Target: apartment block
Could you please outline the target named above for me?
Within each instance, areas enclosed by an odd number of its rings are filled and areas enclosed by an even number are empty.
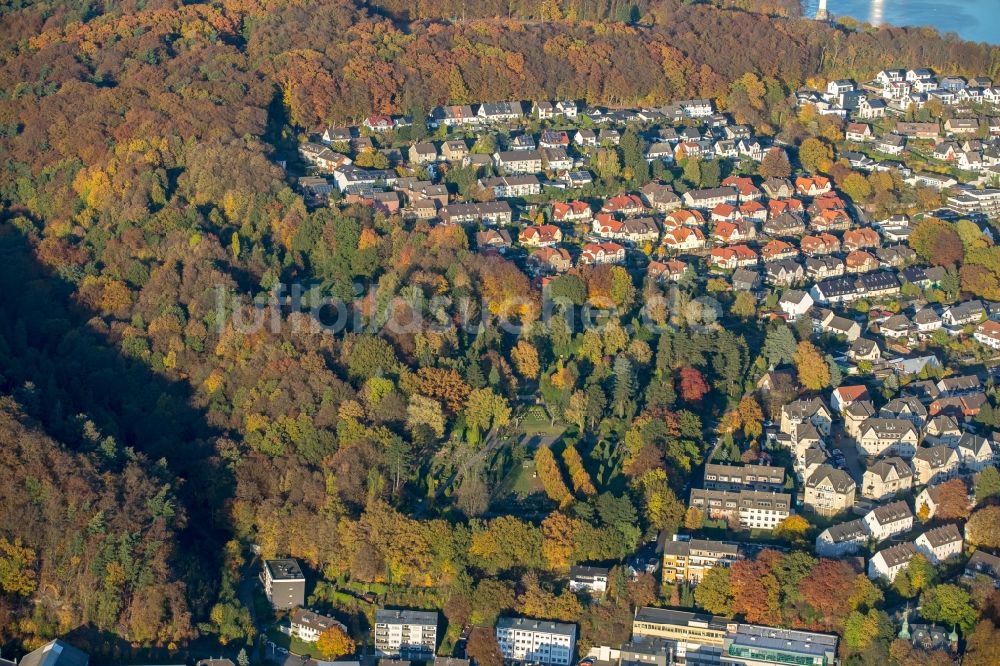
[[[518,617],[502,617],[497,622],[495,631],[501,653],[505,660],[552,666],[568,666],[574,662],[576,631],[576,625]]]
[[[305,604],[305,577],[297,561],[289,558],[265,560],[261,578],[267,599],[275,609],[291,609]]]
[[[420,661],[432,659],[436,650],[438,615],[437,611],[421,611],[384,609],[376,612],[375,625],[375,652],[377,657],[382,658],[403,659]]]

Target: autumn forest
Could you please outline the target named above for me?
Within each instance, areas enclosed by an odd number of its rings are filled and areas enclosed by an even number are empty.
[[[512,262],[475,253],[463,228],[407,222],[363,207],[311,208],[295,190],[278,160],[294,160],[298,135],[383,112],[424,117],[433,106],[498,100],[569,99],[611,106],[657,106],[681,98],[705,97],[766,135],[795,145],[807,134],[794,113],[795,88],[828,75],[869,77],[881,68],[915,62],[944,71],[1000,77],[1000,50],[909,28],[856,29],[797,20],[798,3],[664,0],[383,1],[319,0],[44,0],[2,3],[0,16],[0,644],[30,647],[74,630],[96,655],[124,648],[176,649],[200,640],[223,645],[251,638],[254,624],[238,590],[251,543],[268,555],[295,556],[333,592],[338,583],[376,582],[414,591],[407,603],[443,609],[452,625],[491,623],[504,610],[578,621],[586,644],[627,639],[632,606],[652,603],[660,591],[649,577],[618,585],[608,604],[582,610],[574,596],[547,586],[547,576],[580,562],[622,560],[646,541],[683,523],[686,476],[710,451],[705,429],[731,406],[740,414],[736,438],[749,443],[776,406],[741,400],[773,355],[790,357],[796,340],[778,340],[765,324],[678,293],[671,312],[653,312],[665,333],[636,326],[640,306],[663,292],[615,266],[586,267],[556,279],[552,289],[571,302],[613,306],[620,315],[600,332],[537,325],[542,296]],[[366,324],[433,294],[448,296],[426,330],[329,335],[295,323],[246,333],[228,319],[280,280],[343,299],[364,292],[351,306]],[[836,562],[775,557],[769,564],[794,570],[787,579],[768,579],[766,615],[803,627],[842,630],[847,616],[864,616],[876,595]],[[538,397],[570,434],[566,448],[497,461],[486,455],[524,412],[525,395]],[[500,472],[532,457],[545,492],[530,507],[491,502]],[[455,325],[462,296],[525,325],[520,337],[491,328],[475,336]],[[574,444],[601,458],[599,473],[588,473]],[[821,581],[844,594],[841,606],[828,607]],[[817,582],[804,600],[793,589],[806,577]],[[727,611],[753,601],[720,600]],[[742,324],[712,327],[720,316]]]

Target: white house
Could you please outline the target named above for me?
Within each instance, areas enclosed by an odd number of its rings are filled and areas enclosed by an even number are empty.
[[[868,566],[868,577],[873,580],[881,578],[892,582],[897,575],[905,569],[918,552],[912,543],[904,542],[877,552],[870,560]]]
[[[595,595],[604,594],[607,590],[609,571],[607,568],[587,566],[573,566],[570,570],[570,575],[569,588],[572,592],[585,591]]]
[[[877,541],[882,541],[896,535],[904,533],[912,529],[914,516],[906,502],[898,501],[892,503],[876,507],[863,516],[863,520],[867,528],[869,535]]]
[[[777,304],[787,316],[789,321],[795,321],[801,316],[807,313],[813,307],[814,302],[811,296],[807,292],[800,290],[792,289],[785,292]]]
[[[864,522],[860,519],[850,521],[833,525],[823,531],[816,539],[815,548],[817,555],[824,557],[836,558],[856,552],[863,546],[869,537],[865,528]]]
[[[929,530],[917,537],[914,541],[914,545],[918,551],[924,555],[931,563],[936,564],[961,554],[964,543],[963,538],[956,524],[947,524],[940,527]]]
[[[290,623],[291,635],[295,636],[305,642],[315,642],[323,632],[334,626],[339,626],[346,632],[346,627],[335,619],[303,608],[297,608],[293,611]]]

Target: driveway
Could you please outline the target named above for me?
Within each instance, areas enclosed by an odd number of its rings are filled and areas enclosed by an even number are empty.
[[[847,470],[859,488],[862,486],[863,475],[866,468],[863,463],[857,447],[854,441],[843,429],[842,424],[835,422],[831,432],[830,443],[832,449],[840,450],[844,456]]]

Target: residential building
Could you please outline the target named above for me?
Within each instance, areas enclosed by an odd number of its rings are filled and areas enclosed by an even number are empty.
[[[957,451],[943,445],[920,448],[912,458],[915,476],[915,485],[931,485],[940,483],[954,477],[958,473],[961,461]]]
[[[346,627],[335,619],[303,608],[296,608],[292,613],[290,620],[291,635],[296,637],[305,642],[311,643],[317,641],[320,634],[334,626],[340,626],[346,633]]]
[[[961,533],[955,524],[946,524],[923,533],[916,538],[913,543],[917,550],[925,556],[934,565],[961,554],[963,549],[964,541]]]
[[[526,227],[519,232],[518,237],[518,241],[522,244],[529,247],[544,247],[553,245],[562,241],[563,237],[562,230],[558,227],[554,225],[534,225]]]
[[[965,432],[954,447],[959,456],[962,467],[966,470],[973,472],[978,472],[989,466],[997,464],[998,458],[995,444],[983,437]]]
[[[918,552],[913,544],[909,542],[904,542],[879,551],[871,558],[868,564],[868,577],[873,580],[881,578],[892,582],[900,572],[906,568]]]
[[[919,434],[911,421],[904,419],[899,419],[875,417],[868,419],[860,425],[857,443],[866,455],[874,457],[885,455],[895,455],[907,458],[913,457],[919,442]]]
[[[1000,587],[1000,557],[986,552],[982,550],[976,550],[972,555],[966,565],[964,573],[965,577],[973,579],[979,576],[985,576],[993,581],[995,587]]]
[[[790,289],[785,292],[779,300],[778,306],[787,316],[788,321],[793,322],[806,313],[811,309],[814,303],[812,298],[807,292],[795,289]]]
[[[785,472],[783,467],[751,464],[728,464],[706,463],[703,478],[703,488],[713,490],[726,490],[731,491],[750,490],[780,492],[784,487]]]
[[[25,655],[17,663],[21,666],[89,666],[89,654],[59,639],[55,639]]]
[[[831,394],[831,408],[837,412],[842,412],[850,405],[859,401],[871,401],[871,397],[868,392],[868,388],[863,385],[849,386],[842,385],[834,389]]]
[[[536,150],[516,150],[512,151],[500,151],[494,154],[493,159],[497,168],[507,175],[534,174],[541,172],[542,168],[542,155],[540,151]]]
[[[478,185],[485,190],[492,191],[496,198],[504,198],[521,197],[539,194],[541,190],[541,183],[535,175],[528,174],[483,178],[479,179]]]
[[[289,609],[304,605],[305,601],[305,576],[296,560],[289,558],[264,560],[261,577],[266,597],[273,607],[277,609]]]
[[[839,558],[856,552],[865,544],[869,537],[865,524],[861,518],[833,525],[826,529],[817,536],[815,546],[816,554],[822,557]]]
[[[804,423],[810,423],[824,436],[828,436],[832,425],[832,413],[819,397],[799,399],[782,407],[781,415],[780,430],[785,433],[792,434],[794,426]]]
[[[993,349],[1000,349],[1000,324],[992,320],[988,320],[977,325],[974,331],[973,336],[977,341],[984,345]]]
[[[939,483],[938,485],[929,485],[923,488],[917,495],[914,502],[914,505],[917,511],[921,516],[925,513],[928,520],[933,518],[942,501],[942,487]]]
[[[498,202],[470,203],[460,203],[447,205],[442,208],[439,216],[444,223],[459,224],[472,224],[480,222],[498,226],[511,224],[512,218],[512,211],[509,204],[503,200]]]
[[[908,419],[915,427],[919,429],[923,428],[925,422],[928,414],[926,407],[914,396],[905,396],[892,399],[880,409],[879,415],[884,418]]]
[[[570,574],[569,589],[573,592],[586,591],[594,595],[603,595],[607,590],[609,569],[601,567],[585,566],[574,566],[570,568]]]
[[[737,204],[739,196],[738,190],[730,185],[716,188],[696,190],[690,190],[683,195],[682,199],[685,205],[694,208],[709,210],[720,204],[726,203],[733,204]]]
[[[870,536],[878,542],[908,531],[913,527],[913,514],[908,504],[903,501],[897,501],[885,505],[877,506],[864,515],[862,519]]]
[[[497,622],[495,629],[497,641],[502,655],[505,660],[550,666],[568,666],[575,661],[576,625],[518,617],[500,617]]]
[[[866,469],[863,476],[862,489],[862,496],[868,499],[882,501],[892,498],[897,494],[909,491],[912,487],[914,474],[911,467],[906,461],[899,457],[889,457],[877,461]]]
[[[403,659],[426,661],[432,659],[435,653],[437,644],[438,612],[434,611],[423,611],[384,609],[376,612],[374,633],[375,643],[375,655],[380,658]]]
[[[586,243],[581,249],[581,254],[579,258],[579,263],[586,265],[613,264],[620,264],[624,262],[625,258],[625,251],[624,247],[616,243],[610,242],[604,243]]]
[[[737,544],[711,540],[692,539],[688,541],[666,541],[663,550],[663,581],[698,584],[708,570],[716,566],[728,566],[741,557]]]
[[[848,510],[854,505],[856,488],[856,484],[846,471],[827,465],[821,465],[806,479],[805,488],[804,505],[817,514],[823,516],[833,516]]]
[[[774,493],[744,490],[739,492],[692,489],[690,501],[691,505],[703,511],[709,518],[720,519],[736,522],[742,529],[772,529],[791,514],[791,495],[784,493]]]

